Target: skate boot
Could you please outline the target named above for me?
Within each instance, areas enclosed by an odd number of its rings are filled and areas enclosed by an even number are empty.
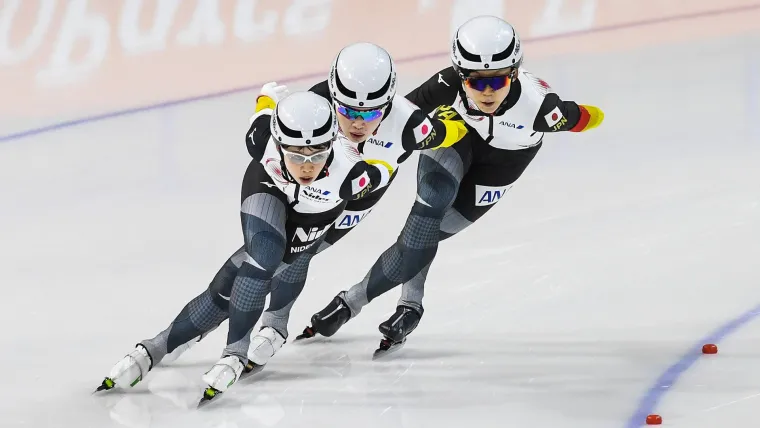
[[[269,360],[282,346],[287,341],[278,331],[270,327],[264,327],[252,338],[247,356],[249,360],[249,364],[252,368],[247,372],[258,372],[266,365]]]
[[[145,347],[139,344],[135,348],[135,349],[114,365],[109,374],[95,391],[109,390],[117,386],[123,388],[133,387],[143,379],[152,368],[152,359]]]
[[[236,356],[229,355],[222,358],[208,371],[202,376],[202,380],[209,386],[203,391],[203,396],[198,405],[199,407],[217,397],[229,389],[229,387],[239,380],[244,371],[251,367],[246,365]]]
[[[312,316],[311,321],[311,326],[306,327],[301,335],[297,336],[296,341],[313,337],[318,334],[329,337],[336,333],[340,327],[348,321],[351,317],[351,311],[341,296],[341,292],[324,309]]]
[[[406,343],[406,338],[417,326],[424,311],[421,307],[420,311],[408,306],[400,305],[396,307],[396,312],[387,320],[379,325],[379,330],[385,337],[381,340],[380,345],[373,355],[373,359],[376,359],[400,349]]]

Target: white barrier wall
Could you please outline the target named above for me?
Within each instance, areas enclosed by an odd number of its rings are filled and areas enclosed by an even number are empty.
[[[594,52],[620,52],[675,42],[709,40],[760,29],[760,4],[755,0],[640,0],[477,0],[387,0],[359,4],[352,0],[6,0],[0,10],[0,137],[32,127],[84,116],[258,85],[270,80],[322,75],[341,46],[360,39],[380,43],[401,63],[427,58],[445,58],[454,27],[475,14],[498,14],[514,24],[528,44],[529,60],[561,55]]]

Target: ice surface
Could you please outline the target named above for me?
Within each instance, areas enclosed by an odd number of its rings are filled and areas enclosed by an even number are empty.
[[[202,291],[240,240],[238,205],[240,184],[248,159],[243,140],[255,94],[247,93],[77,126],[0,145],[0,270],[4,291],[0,304],[0,320],[4,329],[0,366],[3,370],[2,427],[314,427],[624,427],[641,408],[662,414],[666,427],[754,426],[760,397],[760,323],[751,316],[719,342],[720,354],[700,357],[670,385],[658,385],[658,377],[690,358],[689,351],[708,335],[760,304],[760,156],[760,35],[749,36],[599,55],[563,56],[540,62],[527,60],[526,67],[552,84],[563,97],[605,109],[606,124],[592,133],[548,136],[540,154],[505,200],[464,233],[442,244],[427,283],[424,318],[404,349],[385,361],[370,360],[380,337],[377,327],[394,310],[400,289],[379,297],[335,336],[305,344],[287,344],[263,372],[234,386],[217,404],[200,412],[192,409],[201,395],[201,376],[219,356],[224,340],[224,326],[169,367],[159,368],[133,390],[101,397],[89,395],[113,364],[137,343],[164,328],[187,301]],[[376,210],[336,247],[314,259],[307,288],[295,306],[290,329],[293,338],[335,293],[360,279],[401,228],[414,197],[415,156],[403,165],[398,179]],[[443,58],[401,66],[402,89],[408,90],[447,64]]]

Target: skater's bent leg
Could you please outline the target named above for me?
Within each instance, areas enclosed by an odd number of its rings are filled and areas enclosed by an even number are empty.
[[[404,282],[402,286],[402,293],[398,303],[399,306],[405,306],[413,308],[418,311],[422,311],[422,300],[424,296],[424,287],[431,264],[428,264],[417,274],[409,280]],[[451,207],[445,213],[440,225],[439,238],[439,242],[448,239],[466,228],[473,223],[456,210],[455,208]]]
[[[457,150],[458,146],[447,148],[421,152],[418,168],[416,201],[396,242],[381,255],[361,282],[353,286],[341,296],[346,302],[354,316],[370,301],[401,283],[409,280],[418,274],[431,264],[437,251],[439,233],[441,222],[447,209],[451,207],[456,197],[459,185],[469,165],[469,156]],[[461,149],[468,150],[464,144]]]
[[[308,273],[309,264],[314,255],[318,253],[320,248],[328,245],[323,241],[314,244],[297,258],[284,270],[273,278],[271,286],[270,302],[269,306],[262,316],[262,327],[270,327],[274,329],[286,340],[288,336],[288,332],[287,328],[290,312],[296,300],[302,291],[305,285]]]
[[[227,318],[230,294],[234,280],[245,256],[244,248],[240,248],[229,258],[215,276],[207,289],[188,303],[167,328],[152,339],[144,340],[139,342],[145,347],[152,359],[154,366],[158,365],[166,356],[185,344],[214,329]]]
[[[246,259],[238,272],[233,285],[229,305],[229,330],[224,355],[235,355],[245,362],[250,339],[250,333],[263,311],[266,297],[270,290],[271,280],[284,258],[286,243],[285,233],[286,207],[283,194],[277,196],[267,193],[254,193],[244,199],[241,210],[241,217],[245,241]]]
[[[329,248],[353,230],[369,214],[376,203],[381,199],[389,186],[386,186],[361,199],[348,202],[344,210],[337,218],[320,243],[314,245],[307,250],[285,270],[281,273],[277,273],[273,279],[269,307],[262,316],[262,327],[271,327],[278,331],[283,337],[287,338],[287,326],[289,315],[295,301],[304,288],[307,277],[309,264],[314,255],[318,254]]]
[[[475,222],[484,215],[500,201],[532,161],[540,148],[541,144],[527,149],[515,151],[497,151],[495,156],[490,157],[492,163],[482,164],[473,164],[461,181],[456,199],[451,207],[447,210],[441,223],[439,237],[440,241],[450,238]],[[402,295],[397,304],[415,308],[419,310],[422,306],[422,299],[424,295],[424,285],[430,265],[402,285]]]

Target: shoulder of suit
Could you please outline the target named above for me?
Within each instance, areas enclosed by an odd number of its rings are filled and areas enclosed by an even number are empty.
[[[454,87],[460,83],[460,77],[458,72],[451,66],[438,72],[438,82],[447,86]]]
[[[343,137],[338,137],[338,138],[333,145],[333,151],[335,152],[335,156],[340,158],[341,161],[344,161],[350,164],[354,164],[363,160],[361,154],[358,149],[358,145],[353,143],[347,139]]]
[[[282,168],[283,168],[282,161],[279,155],[275,156],[267,156],[262,159],[261,164],[263,165],[266,172],[272,179],[275,184],[281,189],[288,185],[289,183],[285,177]]]
[[[530,98],[540,100],[539,105],[548,93],[554,92],[551,86],[544,80],[538,77],[529,71],[522,68],[519,68],[518,77],[522,86],[523,94]]]
[[[453,100],[459,92],[459,88],[461,85],[461,79],[457,71],[451,66],[440,71],[428,81],[434,82],[435,90],[440,93],[441,92]]]
[[[398,126],[402,126],[407,122],[409,118],[419,107],[400,94],[396,94],[392,101],[392,107],[388,115],[380,126],[385,125],[385,122],[392,122]]]
[[[517,103],[517,108],[521,111],[538,113],[547,95],[553,91],[547,82],[537,77],[525,69],[520,67],[518,77],[521,87],[520,97]]]

